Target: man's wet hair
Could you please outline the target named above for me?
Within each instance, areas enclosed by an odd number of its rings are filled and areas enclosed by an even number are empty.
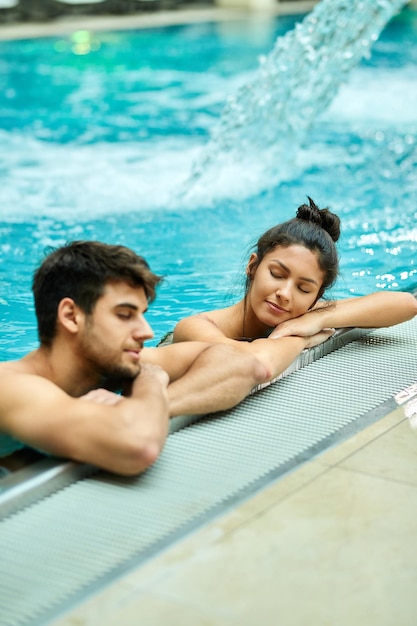
[[[129,248],[119,245],[112,245],[96,241],[74,241],[50,251],[34,274],[32,285],[38,326],[38,336],[42,345],[50,346],[56,334],[57,312],[60,301],[67,297],[72,299],[87,315],[91,314],[98,299],[103,295],[106,284],[110,282],[125,282],[133,287],[142,287],[149,303],[156,298],[156,288],[162,279],[151,271],[146,260]]]

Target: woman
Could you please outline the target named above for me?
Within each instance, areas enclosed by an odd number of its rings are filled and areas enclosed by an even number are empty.
[[[258,241],[255,252],[251,254],[246,269],[246,289],[243,299],[229,307],[195,315],[182,319],[176,326],[173,337],[174,342],[194,340],[239,344],[241,349],[253,352],[270,368],[272,378],[278,376],[303,349],[317,345],[333,334],[335,328],[353,327],[370,328],[389,326],[411,319],[417,312],[417,300],[412,294],[404,292],[379,292],[366,296],[330,303],[319,301],[327,289],[334,284],[338,274],[338,257],[335,243],[340,236],[340,221],[337,215],[327,209],[319,209],[309,197],[309,205],[304,204],[299,207],[295,218],[271,228],[262,235]]]

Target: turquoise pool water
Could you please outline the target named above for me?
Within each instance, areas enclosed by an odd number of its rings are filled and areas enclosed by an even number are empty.
[[[378,289],[409,289],[416,283],[417,211],[417,11],[409,7],[390,22],[368,57],[351,74],[328,110],[315,121],[305,144],[297,147],[297,158],[279,183],[267,184],[254,193],[247,166],[238,170],[224,196],[214,195],[209,187],[196,199],[185,199],[180,192],[228,97],[249,80],[257,69],[259,56],[269,52],[277,36],[293,27],[299,16],[96,34],[81,32],[65,37],[0,43],[0,226],[1,240],[0,341],[1,359],[15,358],[38,344],[30,288],[32,271],[46,249],[72,239],[91,238],[129,245],[148,258],[154,271],[167,277],[148,315],[156,333],[154,344],[183,315],[230,302],[241,290],[243,265],[250,247],[260,233],[274,223],[289,218],[309,194],[319,205],[332,207],[342,217],[343,231],[340,242],[341,276],[332,294],[338,297],[363,294]]]

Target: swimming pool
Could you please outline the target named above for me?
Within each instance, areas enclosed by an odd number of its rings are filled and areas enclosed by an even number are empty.
[[[378,289],[410,289],[417,281],[415,259],[417,243],[416,213],[417,171],[417,89],[416,10],[408,7],[390,23],[373,47],[371,56],[354,70],[329,109],[320,116],[309,133],[307,144],[299,148],[293,168],[280,183],[264,187],[253,194],[246,171],[237,172],[236,191],[221,199],[211,197],[209,187],[198,201],[185,201],[178,193],[228,96],[251,78],[258,65],[258,57],[270,51],[277,35],[287,32],[301,17],[285,17],[92,34],[80,30],[72,36],[0,43],[0,141],[1,323],[1,359],[15,358],[38,345],[30,286],[32,272],[46,248],[72,239],[89,238],[131,246],[149,260],[153,270],[167,277],[149,314],[157,342],[184,314],[228,303],[241,290],[243,262],[257,235],[272,224],[292,216],[308,194],[321,206],[329,206],[342,217],[343,231],[340,242],[341,276],[332,294],[338,297],[363,294]]]

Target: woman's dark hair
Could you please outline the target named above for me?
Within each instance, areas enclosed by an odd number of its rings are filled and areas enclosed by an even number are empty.
[[[318,295],[318,300],[330,286],[334,284],[338,274],[339,261],[335,243],[340,237],[340,218],[327,208],[320,209],[309,196],[309,205],[305,204],[298,207],[296,217],[273,227],[264,233],[257,242],[255,251],[257,256],[256,262],[251,270],[253,270],[247,278],[245,292],[248,293],[254,271],[266,254],[278,246],[283,247],[294,245],[301,245],[317,254],[319,266],[324,276],[323,283]]]
[[[134,287],[139,286],[143,288],[149,302],[153,301],[156,295],[156,288],[162,278],[152,273],[146,260],[127,247],[107,244],[96,241],[75,241],[52,251],[44,260],[34,274],[32,285],[37,319],[39,339],[42,345],[50,346],[55,336],[58,306],[62,298],[69,297],[87,314],[91,314],[98,299],[103,295],[106,284],[112,281],[123,281]]]

